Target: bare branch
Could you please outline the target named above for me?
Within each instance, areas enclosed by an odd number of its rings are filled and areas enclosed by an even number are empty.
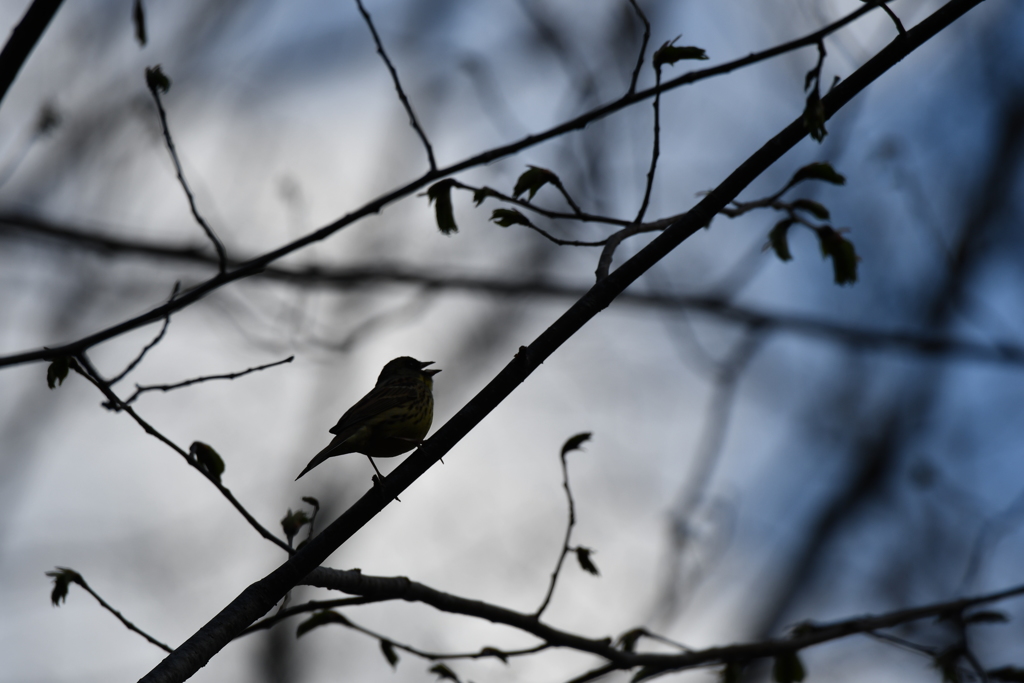
[[[437,167],[431,144],[419,123],[411,105],[401,85],[397,72],[383,47],[382,43],[369,14],[363,6],[362,0],[356,0],[357,6],[367,25],[373,37],[378,52],[387,66],[399,98],[409,117],[411,125],[419,137],[425,149],[428,159],[431,172],[437,172]]]
[[[193,195],[184,175],[169,128],[165,110],[162,104],[157,85],[147,79],[147,85],[157,107],[165,141],[177,174],[179,182],[185,193],[193,216],[212,243],[218,256],[219,271],[222,275],[226,272],[228,261],[225,249],[221,241],[199,212]]]
[[[637,62],[633,71],[627,95],[632,95],[635,91],[647,46],[650,38],[651,26],[647,18],[642,10],[639,6],[636,0],[628,0],[634,11],[644,25],[644,32],[642,38],[641,46],[638,57]]]
[[[259,366],[252,367],[242,371],[233,373],[197,377],[174,384],[152,385],[136,385],[136,391],[127,399],[123,401],[124,406],[132,403],[143,393],[150,391],[160,391],[165,392],[203,382],[221,379],[231,380],[248,374],[294,361],[295,356],[290,356],[282,360]]]
[[[33,0],[21,20],[14,28],[0,55],[0,101],[2,101],[7,91],[17,75],[21,67],[49,24],[61,4],[61,0]]]
[[[653,140],[650,166],[647,175],[644,194],[640,208],[633,223],[641,223],[649,205],[658,160],[660,153],[660,100],[661,94],[659,90],[655,95],[652,105],[654,113],[653,122]],[[661,86],[661,65],[656,63],[655,67],[656,81],[656,88]]]

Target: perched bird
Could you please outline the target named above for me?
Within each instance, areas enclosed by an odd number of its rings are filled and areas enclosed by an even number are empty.
[[[424,369],[434,361],[422,362],[404,355],[389,362],[383,368],[373,389],[349,409],[329,431],[336,435],[329,445],[317,454],[298,476],[296,480],[330,457],[354,452],[367,455],[381,481],[382,476],[373,461],[372,457],[393,457],[411,450],[420,444],[430,428],[433,415],[432,377],[441,369]]]

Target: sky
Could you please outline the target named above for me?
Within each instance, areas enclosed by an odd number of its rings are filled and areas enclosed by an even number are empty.
[[[648,305],[624,296],[584,327],[439,463],[330,558],[327,566],[411,579],[456,594],[531,612],[543,599],[566,529],[559,449],[572,434],[592,432],[592,440],[568,458],[577,519],[572,543],[594,548],[599,577],[567,561],[545,618],[553,625],[599,639],[642,625],[694,648],[761,638],[806,619],[838,619],[1000,589],[1021,582],[1020,364],[851,343],[849,335],[815,336],[776,324],[754,329],[705,310]],[[0,356],[73,340],[147,310],[213,274],[211,265],[91,251],[9,227],[19,215],[114,238],[211,251],[178,183],[142,73],[157,63],[173,82],[162,103],[198,208],[235,258],[249,258],[310,233],[425,172],[426,156],[354,2],[145,3],[148,44],[137,43],[127,2],[84,0],[61,8],[0,107]],[[828,160],[847,183],[805,183],[784,196],[819,201],[860,255],[857,283],[838,287],[811,230],[792,228],[789,262],[762,248],[779,215],[767,209],[713,220],[627,292],[708,298],[769,315],[877,332],[959,340],[985,350],[1021,344],[1020,251],[1022,94],[1019,7],[989,0],[892,69],[829,122],[825,141],[804,140],[740,195],[746,201],[771,195],[804,164]],[[162,641],[178,645],[242,590],[284,560],[205,480],[123,414],[104,410],[98,391],[78,376],[48,390],[44,363],[0,367],[0,682],[138,679],[163,653],[126,629],[75,585],[60,608],[50,606],[47,570],[70,566],[125,616]],[[334,288],[252,278],[221,289],[172,317],[165,335],[117,390],[233,372],[295,356],[295,361],[243,377],[139,396],[137,411],[177,444],[211,443],[227,463],[223,482],[270,531],[310,494],[322,503],[318,529],[369,488],[372,469],[360,455],[333,459],[296,483],[292,478],[327,441],[336,418],[371,388],[382,364],[401,354],[437,362],[435,430],[573,302],[564,295],[499,296],[477,290],[380,282]],[[439,162],[443,166],[554,125],[626,92],[643,30],[625,2],[390,2],[365,3]],[[426,197],[415,193],[281,260],[286,267],[373,267],[442,276],[552,283],[584,291],[594,280],[598,249],[555,245],[534,230],[489,222],[495,199],[476,207],[466,192],[453,194],[458,234],[441,235]],[[680,214],[801,112],[817,49],[811,47],[665,94],[660,101],[660,153],[647,219]],[[651,155],[653,109],[649,100],[571,134],[453,177],[509,193],[528,164],[553,170],[585,211],[632,219],[642,199]],[[249,635],[225,649],[193,680],[431,680],[430,663],[405,653],[393,672],[372,638],[331,625],[294,640],[294,620],[270,634]],[[652,85],[651,52],[672,39],[706,49],[711,66],[799,37],[860,6],[860,2],[641,3],[653,27],[638,85]],[[521,633],[410,603],[346,609],[352,621],[424,650],[456,652],[534,644]],[[837,680],[937,680],[927,656],[861,637],[803,652],[810,676]],[[449,663],[464,681],[566,681],[598,664],[591,656],[555,651],[505,664],[487,659]],[[875,11],[827,41],[822,88],[852,72],[896,35],[892,22]],[[156,323],[97,346],[89,356],[106,376],[117,375],[161,329]],[[978,655],[992,668],[1013,663],[1020,625],[978,625]],[[608,227],[538,218],[536,224],[568,240],[601,240]],[[909,28],[941,6],[930,0],[902,0],[892,6]],[[941,625],[921,624],[899,634],[938,649],[951,638]],[[0,34],[15,24],[25,2],[3,2]],[[52,132],[32,134],[44,105],[60,114]],[[614,268],[652,239],[641,234],[622,243]],[[537,194],[537,203],[562,212],[565,202],[549,185]],[[329,594],[301,587],[291,604]],[[675,677],[712,681],[713,670]],[[692,67],[665,67],[665,79]]]

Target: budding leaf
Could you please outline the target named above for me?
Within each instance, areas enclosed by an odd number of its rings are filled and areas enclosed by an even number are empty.
[[[840,232],[828,226],[814,230],[819,238],[822,253],[823,257],[832,258],[834,273],[834,281],[840,285],[851,284],[857,281],[857,267],[858,259],[852,242],[844,238]]]
[[[225,470],[225,465],[223,460],[215,450],[209,445],[195,440],[190,447],[190,453],[201,470],[211,476],[214,481],[220,483],[221,476]]]
[[[674,43],[679,37],[663,44],[653,55],[653,64],[656,69],[666,64],[670,65],[682,60],[707,60],[708,58],[704,49],[693,46],[675,46]]]
[[[309,516],[303,511],[292,512],[290,507],[287,514],[281,521],[281,524],[290,546],[293,538],[300,532],[300,529],[311,521]]]
[[[336,623],[348,626],[352,624],[344,616],[336,612],[329,610],[323,610],[316,613],[305,621],[298,625],[296,633],[296,637],[300,637],[306,633],[318,627],[328,624]]]
[[[599,575],[598,569],[591,559],[591,555],[594,551],[591,549],[580,546],[575,548],[577,559],[582,569],[595,576]]]
[[[432,185],[427,191],[428,200],[435,205],[436,220],[438,227],[442,234],[447,235],[457,233],[458,229],[454,219],[453,208],[451,197],[451,188],[455,185],[455,180],[447,179]]]
[[[529,192],[529,199],[532,200],[538,190],[546,184],[551,183],[556,185],[560,185],[560,181],[556,175],[550,170],[534,166],[529,166],[527,171],[522,174],[517,180],[512,196],[517,198],[525,192]]]
[[[473,199],[475,206],[479,206],[483,201],[489,197],[496,196],[494,191],[487,187],[483,187],[474,191],[473,195]]]
[[[84,586],[84,580],[80,574],[70,568],[60,567],[56,567],[53,571],[45,572],[46,576],[51,577],[54,582],[54,587],[51,593],[51,601],[53,606],[59,606],[61,602],[66,601],[66,597],[69,585],[75,583]]]
[[[320,505],[318,501],[315,497],[309,496],[305,496],[301,498],[303,501],[313,507],[315,511],[319,511]]]
[[[775,225],[769,234],[767,247],[772,248],[780,259],[784,261],[792,260],[792,256],[788,246],[788,230],[794,222],[792,219],[784,219]]]
[[[387,640],[380,640],[380,646],[381,650],[389,664],[394,668],[396,668],[399,658],[393,644]]]
[[[145,68],[145,75],[147,86],[151,91],[157,91],[166,94],[171,86],[171,80],[163,73],[160,65]]]
[[[147,42],[147,35],[142,0],[135,0],[133,4],[132,13],[132,18],[134,25],[136,38],[141,46],[145,46]]]
[[[446,665],[442,663],[438,663],[429,669],[429,672],[437,675],[440,680],[449,680],[457,682],[455,683],[460,683],[459,679],[455,673]]]
[[[831,217],[827,208],[821,204],[812,200],[806,199],[797,199],[791,203],[794,209],[803,210],[822,220],[827,220]]]
[[[796,172],[789,183],[787,187],[790,187],[804,180],[820,180],[837,185],[844,185],[846,181],[845,177],[835,171],[831,165],[827,162],[816,162],[803,167]]]
[[[64,380],[67,376],[69,371],[69,358],[65,356],[61,356],[52,361],[47,370],[47,382],[48,386],[51,390],[62,384]]]
[[[569,438],[564,444],[561,450],[561,456],[564,458],[570,451],[581,450],[582,445],[592,437],[592,433],[588,432],[584,432],[575,435]]]
[[[508,227],[514,224],[520,224],[528,226],[532,226],[532,224],[520,211],[513,209],[500,208],[494,210],[490,219],[493,222],[503,227]]]
[[[819,94],[816,90],[807,97],[806,105],[802,116],[802,120],[805,128],[812,138],[820,143],[828,133],[825,127],[826,116],[824,107]]]
[[[776,656],[774,662],[772,672],[773,680],[779,683],[798,683],[804,680],[806,673],[802,663],[796,651],[790,651]]]

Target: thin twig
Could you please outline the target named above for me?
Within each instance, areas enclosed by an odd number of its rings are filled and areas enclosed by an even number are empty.
[[[174,165],[179,182],[185,193],[193,216],[197,222],[202,228],[212,243],[218,256],[219,273],[223,274],[227,271],[228,258],[223,244],[199,212],[192,192],[187,182],[170,132],[166,114],[159,94],[157,85],[153,83],[147,83],[148,87],[152,95],[157,107],[165,141]]]
[[[639,53],[636,65],[633,71],[627,95],[632,95],[635,91],[650,36],[651,26],[647,18],[642,10],[639,6],[636,0],[628,0],[632,7],[644,26],[644,30],[641,47]]]
[[[293,362],[295,356],[290,356],[286,359],[263,365],[249,368],[239,372],[226,374],[197,377],[174,384],[152,385],[136,385],[136,391],[127,399],[123,401],[124,405],[128,405],[132,403],[143,393],[150,391],[160,391],[165,392],[203,382],[213,380],[224,379],[231,380],[255,372],[287,363]]]
[[[261,630],[265,630],[290,617],[299,614],[341,607],[377,603],[383,599],[367,597],[354,597],[331,600],[311,601],[285,609],[279,611],[273,615],[259,620],[240,633],[237,637],[241,637]]]
[[[111,613],[128,629],[140,635],[152,644],[162,649],[167,652],[173,652],[172,648],[151,636],[128,620],[117,610],[109,604],[97,593],[89,586],[82,575],[75,571],[64,568],[58,568],[58,572],[47,572],[47,576],[54,576],[55,578],[59,575],[65,576],[69,581],[78,585],[91,595],[102,607]]]
[[[465,659],[497,658],[503,661],[511,657],[533,654],[548,649],[550,645],[543,643],[532,647],[515,650],[502,650],[492,647],[486,647],[476,652],[462,653],[441,653],[424,651],[407,644],[400,643],[391,638],[373,630],[362,626],[345,617],[345,622],[339,621],[331,622],[351,629],[371,637],[382,643],[386,642],[394,648],[430,661]]]
[[[632,222],[622,219],[583,212],[568,194],[564,187],[558,179],[549,181],[558,188],[572,209],[573,213],[562,212],[545,209],[527,200],[502,193],[489,187],[478,187],[466,184],[456,180],[452,182],[452,186],[477,193],[482,192],[487,194],[484,198],[493,198],[508,203],[517,205],[549,218],[556,219],[574,220],[585,223],[600,223],[621,226],[630,226]]]
[[[76,361],[69,366],[88,380],[104,394],[110,404],[127,413],[148,434],[159,440],[184,458],[186,462],[208,479],[260,535],[277,545],[290,554],[294,552],[286,542],[277,537],[262,526],[215,476],[203,469],[190,454],[169,439],[140,417],[131,406],[126,405],[114,392],[92,365],[83,351],[72,360]]]
[[[402,87],[396,70],[386,53],[369,13],[365,9],[361,0],[356,0],[356,4],[372,35],[378,51],[389,71],[399,98],[409,117],[411,125],[420,138],[427,155],[431,172],[437,172],[437,167],[431,144],[419,123],[411,105]]]
[[[653,102],[654,117],[653,122],[653,140],[651,161],[646,180],[645,190],[641,206],[634,221],[637,225],[641,223],[648,207],[656,171],[657,162],[660,154],[660,99],[661,95],[660,90],[655,96]],[[656,87],[661,85],[661,68],[660,64],[655,67],[656,79]]]
[[[894,23],[900,36],[902,37],[906,35],[906,31],[902,23],[896,14],[888,7],[887,0],[871,0],[871,4],[880,7],[889,17]]]
[[[136,358],[119,374],[107,382],[111,387],[129,374],[142,360],[146,354],[162,340],[168,328],[171,317],[169,313],[165,318],[161,329],[157,336],[148,344],[144,347]],[[180,290],[180,282],[176,282],[169,300],[172,301]],[[131,403],[133,399],[129,399],[126,403]]]
[[[567,452],[563,450],[560,458],[563,476],[563,487],[566,493],[568,505],[568,519],[562,548],[554,569],[552,573],[550,582],[545,596],[540,606],[533,615],[535,619],[539,619],[546,608],[549,604],[554,592],[558,577],[566,557],[572,550],[570,543],[572,530],[576,522],[574,502],[569,483],[569,478],[567,466]]]

